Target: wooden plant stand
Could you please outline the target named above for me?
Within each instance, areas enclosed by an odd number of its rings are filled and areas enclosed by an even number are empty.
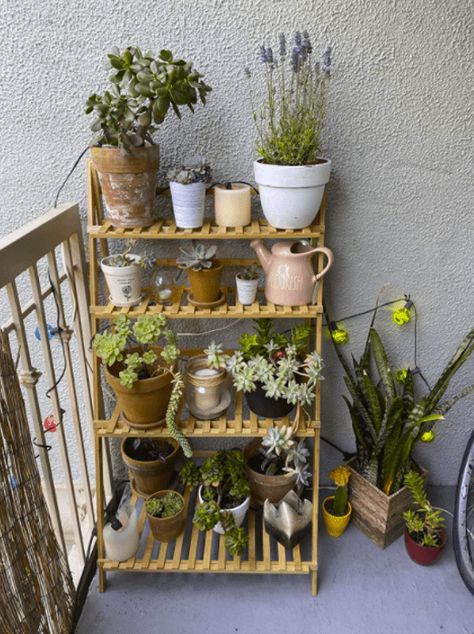
[[[311,535],[292,549],[286,549],[267,534],[263,526],[261,511],[250,510],[245,525],[249,535],[248,547],[242,556],[230,557],[226,551],[223,537],[211,531],[201,534],[191,521],[195,500],[195,491],[186,490],[184,494],[188,511],[187,529],[174,541],[168,544],[156,542],[146,526],[143,501],[134,497],[137,506],[141,544],[136,556],[123,563],[105,559],[102,535],[104,501],[104,458],[108,459],[108,439],[114,437],[167,437],[166,426],[144,432],[132,429],[123,421],[117,407],[109,418],[104,417],[103,399],[99,360],[93,355],[93,391],[96,471],[99,590],[105,591],[106,573],[116,571],[139,572],[202,572],[227,573],[310,574],[312,595],[317,594],[319,483],[320,426],[320,387],[318,383],[310,420],[300,419],[297,435],[313,439],[313,487],[312,491],[313,515]],[[316,224],[301,230],[277,230],[263,220],[255,220],[247,227],[222,228],[207,220],[201,229],[179,229],[172,220],[159,220],[149,228],[115,229],[103,216],[99,184],[95,170],[89,160],[87,171],[88,227],[92,336],[97,332],[101,321],[112,320],[123,313],[132,318],[140,315],[164,313],[169,319],[211,319],[246,318],[303,319],[312,325],[314,348],[320,354],[322,339],[322,284],[320,284],[315,305],[298,307],[280,306],[264,301],[244,306],[235,298],[235,289],[226,289],[226,303],[212,309],[197,308],[188,303],[184,287],[178,289],[170,306],[153,305],[146,291],[141,303],[134,307],[119,308],[110,303],[100,306],[98,288],[98,258],[108,255],[108,240],[120,239],[171,240],[250,240],[258,238],[299,240],[308,239],[316,246],[324,246],[325,199],[320,208]],[[215,420],[199,420],[185,415],[179,424],[182,430],[189,438],[243,438],[262,437],[275,421],[259,418],[244,407],[241,393],[237,393],[234,403],[226,414]],[[256,260],[222,260],[226,266],[242,266]],[[317,269],[323,270],[323,254],[317,257]],[[158,265],[174,265],[176,261],[159,259]],[[194,451],[195,456],[209,455],[206,451]],[[289,424],[284,418],[274,424]]]

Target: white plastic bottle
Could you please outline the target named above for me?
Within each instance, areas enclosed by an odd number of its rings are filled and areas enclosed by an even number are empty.
[[[135,510],[131,503],[131,492],[128,484],[122,496],[119,507],[115,515],[110,522],[106,524],[103,530],[103,537],[104,541],[106,558],[115,561],[125,561],[135,555],[139,545],[139,537],[137,525],[137,518]]]

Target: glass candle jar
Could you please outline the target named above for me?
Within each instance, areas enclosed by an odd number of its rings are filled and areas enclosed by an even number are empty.
[[[187,406],[190,412],[195,418],[207,420],[217,418],[223,414],[229,406],[231,401],[231,393],[227,371],[221,368],[219,369],[209,368],[207,357],[203,354],[190,359],[188,362],[185,375],[185,397]]]
[[[151,279],[150,288],[152,299],[156,302],[163,305],[168,305],[172,304],[174,281],[171,273],[161,269],[156,270]]]

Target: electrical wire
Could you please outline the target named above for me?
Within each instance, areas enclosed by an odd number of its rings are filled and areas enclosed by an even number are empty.
[[[53,207],[57,208],[58,201],[60,194],[70,177],[73,173],[82,158],[89,149],[88,145],[81,153],[76,160],[69,172],[60,186],[57,192],[54,202]]]

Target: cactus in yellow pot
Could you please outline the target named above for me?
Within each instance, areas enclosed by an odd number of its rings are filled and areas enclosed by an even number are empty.
[[[348,499],[348,483],[351,473],[349,468],[344,465],[340,465],[328,475],[337,487],[334,496],[326,497],[323,502],[323,517],[327,532],[332,537],[340,537],[345,530],[349,522],[352,511],[352,506]]]

